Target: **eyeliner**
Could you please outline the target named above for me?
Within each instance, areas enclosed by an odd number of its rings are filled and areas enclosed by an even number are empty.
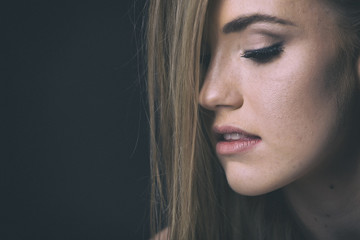
[[[254,58],[258,57],[271,56],[279,53],[283,51],[283,42],[278,42],[280,43],[277,43],[268,47],[263,48],[259,49],[251,50],[246,50],[242,56],[242,57],[247,58]]]

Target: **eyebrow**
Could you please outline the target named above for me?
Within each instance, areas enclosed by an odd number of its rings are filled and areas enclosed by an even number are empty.
[[[223,27],[222,31],[226,34],[234,32],[239,32],[243,30],[249,26],[249,25],[260,22],[272,23],[286,25],[295,26],[295,24],[289,21],[272,16],[268,15],[256,14],[255,15],[247,16],[242,16],[235,19],[228,23]]]

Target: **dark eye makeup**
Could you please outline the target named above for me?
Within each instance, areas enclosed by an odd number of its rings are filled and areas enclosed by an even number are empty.
[[[283,42],[280,42],[273,45],[263,48],[251,50],[246,50],[241,57],[247,58],[257,63],[267,63],[271,61],[280,55],[283,51]],[[205,69],[207,69],[209,65],[211,58],[211,54],[207,53],[202,55],[200,60],[201,66]]]
[[[280,43],[277,43],[268,47],[263,48],[259,49],[250,50],[246,50],[242,56],[242,57],[251,59],[256,62],[259,63],[265,63],[269,62],[279,55],[283,52],[283,42],[278,42]]]

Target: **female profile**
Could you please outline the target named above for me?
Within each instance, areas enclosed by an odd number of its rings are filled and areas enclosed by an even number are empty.
[[[148,82],[151,130],[152,204],[152,221],[154,233],[164,230],[156,239],[246,239],[267,239],[271,240],[294,239],[360,239],[360,126],[359,122],[360,48],[360,2],[356,0],[202,0],[193,1],[174,0],[152,0],[149,7],[148,37]]]

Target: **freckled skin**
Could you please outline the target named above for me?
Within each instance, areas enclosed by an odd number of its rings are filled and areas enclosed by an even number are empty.
[[[248,151],[236,154],[218,155],[231,188],[240,194],[252,196],[264,194],[282,188],[295,212],[316,239],[348,239],[341,236],[358,236],[360,240],[360,189],[357,184],[360,180],[359,154],[351,162],[344,146],[342,139],[347,139],[343,126],[346,106],[339,106],[338,100],[343,98],[339,90],[345,80],[338,77],[341,70],[339,64],[339,44],[337,40],[338,29],[334,15],[324,4],[314,0],[219,0],[211,15],[209,34],[210,38],[211,59],[203,85],[200,92],[200,105],[205,108],[214,112],[214,125],[237,127],[261,138],[261,142]],[[225,34],[221,31],[224,25],[240,16],[248,16],[254,14],[264,14],[293,22],[294,26],[266,23],[255,23],[240,32]],[[242,57],[245,51],[267,47],[283,41],[283,52],[267,63],[259,63],[247,58]],[[357,64],[355,81],[359,81],[360,60]],[[344,94],[352,97],[355,91],[349,91]],[[355,139],[347,141],[359,142]]]
[[[247,195],[257,195],[267,193],[290,183],[305,174],[320,162],[321,156],[332,140],[336,131],[339,112],[336,102],[338,95],[337,82],[332,71],[336,68],[338,49],[334,39],[336,34],[334,21],[323,6],[313,1],[304,0],[300,1],[280,0],[275,1],[261,0],[249,0],[245,1],[227,0],[219,2],[214,13],[211,35],[212,58],[205,81],[200,93],[200,105],[217,113],[213,124],[224,124],[236,126],[261,137],[262,143],[253,151],[243,154],[228,156],[219,156],[230,185],[235,191]],[[253,24],[241,32],[226,34],[221,32],[222,26],[239,16],[251,15],[256,13],[266,14],[294,22],[295,26],[280,26],[276,24],[262,23]],[[281,56],[266,64],[254,63],[251,59],[241,58],[241,53],[246,50],[267,47],[277,41],[284,41],[284,50]],[[278,37],[272,37],[259,33],[263,30],[273,33]]]

